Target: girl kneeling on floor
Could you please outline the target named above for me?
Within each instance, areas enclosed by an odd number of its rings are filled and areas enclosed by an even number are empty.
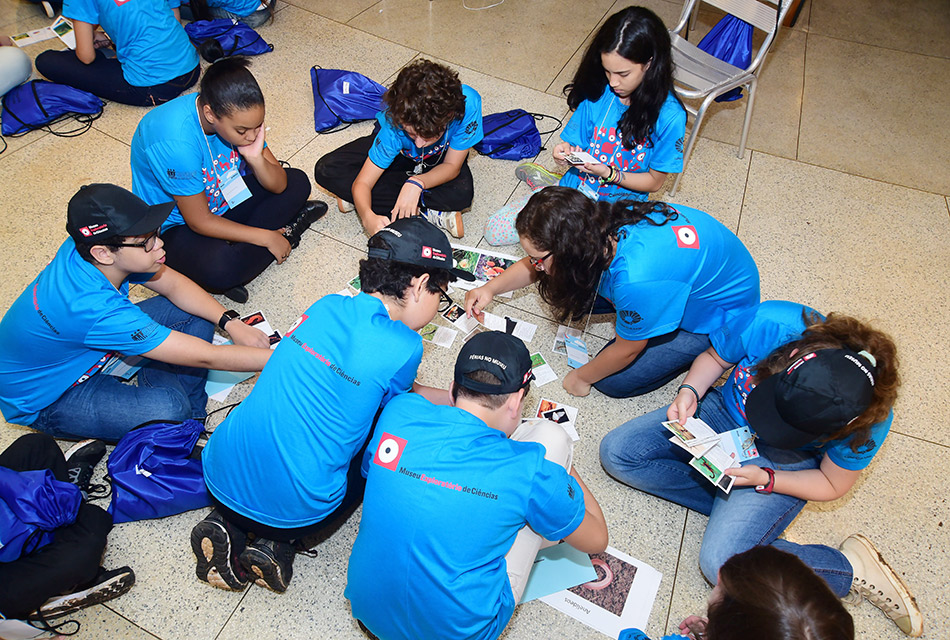
[[[921,635],[923,620],[915,601],[897,574],[885,563],[869,540],[860,534],[849,536],[838,549],[822,545],[802,545],[778,538],[808,501],[834,501],[847,493],[880,448],[891,426],[899,379],[895,344],[888,336],[851,317],[829,314],[826,318],[804,305],[770,300],[739,314],[710,335],[711,347],[697,357],[671,405],[633,419],[607,434],[601,444],[601,461],[606,471],[626,484],[710,516],[700,552],[700,567],[707,580],[715,584],[720,567],[731,556],[757,545],[769,544],[795,555],[822,577],[838,597],[867,598],[884,611],[908,636]],[[757,458],[724,472],[736,478],[729,494],[719,490],[690,465],[691,455],[670,442],[662,420],[685,422],[689,416],[697,416],[719,434],[746,426],[756,435]],[[721,375],[735,367],[722,388],[711,388]]]
[[[635,6],[626,8],[607,19],[588,48],[571,83],[565,87],[568,105],[574,112],[561,134],[562,141],[553,148],[553,156],[559,171],[554,174],[537,163],[523,163],[516,168],[515,175],[534,191],[553,184],[577,189],[594,200],[648,200],[649,193],[658,192],[663,186],[668,174],[682,171],[686,112],[673,91],[673,67],[670,37],[662,21],[649,9]],[[527,200],[526,196],[507,205],[489,219],[484,235],[492,246],[518,243],[515,219]],[[586,151],[598,160],[597,164],[570,164],[567,158],[574,151]]]
[[[131,158],[134,193],[150,204],[173,201],[177,204],[162,227],[167,264],[210,291],[222,293],[240,304],[248,299],[245,284],[256,277],[272,262],[282,263],[299,242],[304,230],[327,210],[324,202],[307,202],[311,188],[308,176],[300,170],[282,167],[265,142],[264,97],[244,58],[225,58],[208,68],[201,82],[199,94],[180,97],[151,111],[140,121],[132,141]]]

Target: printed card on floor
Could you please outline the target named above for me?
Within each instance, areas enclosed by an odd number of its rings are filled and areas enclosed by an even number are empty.
[[[458,288],[467,290],[483,285],[519,260],[517,257],[493,252],[490,253],[474,247],[453,244],[453,266],[473,274],[476,279],[473,283],[459,279],[454,283]],[[511,297],[513,292],[506,292],[500,297]]]
[[[453,304],[449,309],[442,314],[442,316],[461,331],[463,335],[467,335],[479,325],[478,320],[473,317],[467,317],[465,311],[464,307],[458,304]]]
[[[425,340],[446,348],[450,347],[458,333],[456,330],[439,326],[433,323],[429,323],[419,331],[421,337]]]
[[[565,347],[569,366],[576,369],[588,363],[589,357],[586,343],[581,336],[565,335]]]
[[[360,278],[357,274],[357,276],[350,280],[346,285],[356,292],[361,292],[361,283]]]
[[[465,335],[463,339],[463,343],[466,343],[474,336],[487,331],[487,329],[481,325],[477,325],[472,331]]]
[[[565,336],[572,336],[578,338],[582,338],[582,332],[578,329],[568,327],[564,325],[559,325],[552,347],[552,351],[559,354],[566,355],[567,351],[565,343]]]
[[[347,297],[353,297],[356,295],[352,290],[348,288],[345,288],[337,292],[337,295],[341,295]]]
[[[579,440],[579,435],[576,429],[576,421],[578,412],[577,408],[562,404],[546,398],[541,398],[535,417],[544,418],[560,425],[571,438],[575,442]]]
[[[684,425],[674,421],[661,422],[661,424],[688,445],[692,447],[698,444],[710,442],[715,443],[719,441],[719,434],[712,430],[706,423],[694,417],[689,417]]]
[[[52,30],[61,41],[71,50],[75,50],[76,46],[76,38],[71,21],[60,15],[55,20],[51,26]]]
[[[709,481],[727,494],[731,491],[735,478],[724,474],[725,469],[741,466],[731,458],[718,446],[714,446],[702,456],[691,460],[689,465],[697,470]]]
[[[241,318],[242,322],[258,329],[267,335],[271,349],[274,350],[281,339],[281,335],[273,329],[265,317],[262,311],[256,311]]]
[[[646,628],[663,575],[652,567],[611,547],[603,552],[589,555],[598,579],[541,598],[541,601],[611,638],[617,638],[625,628]]]
[[[54,38],[56,35],[49,26],[42,28],[10,36],[12,43],[21,48],[36,43]]]
[[[537,325],[524,321],[515,319],[508,316],[500,316],[487,312],[483,312],[482,324],[489,330],[494,331],[498,331],[512,335],[527,343],[532,340],[537,329]]]
[[[557,379],[557,376],[549,364],[547,364],[541,353],[531,354],[532,367],[532,371],[535,377],[535,381],[538,386],[542,386]]]

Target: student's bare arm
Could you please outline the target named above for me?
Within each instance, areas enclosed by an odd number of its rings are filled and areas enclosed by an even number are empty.
[[[147,358],[170,364],[231,371],[259,371],[263,369],[272,353],[269,348],[250,347],[237,345],[213,345],[199,338],[178,332],[173,330],[170,335],[157,347],[143,354]]]
[[[606,549],[608,542],[608,533],[605,519],[599,504],[574,468],[570,473],[575,478],[582,489],[585,502],[585,518],[574,532],[563,539],[577,549],[586,553],[600,553]]]

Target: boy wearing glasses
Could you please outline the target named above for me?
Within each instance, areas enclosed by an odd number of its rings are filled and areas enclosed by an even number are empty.
[[[434,318],[447,284],[457,276],[472,280],[471,274],[452,268],[452,249],[444,233],[420,217],[398,219],[369,239],[368,258],[360,261],[359,273],[362,292],[353,297],[331,293],[311,305],[288,331],[249,396],[216,429],[203,452],[203,474],[216,509],[194,527],[191,536],[198,578],[220,588],[241,591],[250,581],[282,593],[291,581],[297,542],[318,532],[362,499],[363,480],[358,467],[378,411],[393,398],[411,390],[439,403],[448,403],[448,393],[414,383],[424,348],[418,331]],[[254,543],[248,543],[248,533],[254,533]]]
[[[518,338],[499,332],[485,332],[472,337],[462,348],[456,362],[451,392],[452,406],[437,406],[410,394],[395,399],[385,407],[361,466],[367,481],[360,528],[349,562],[345,595],[350,600],[354,617],[372,633],[387,640],[497,638],[506,626],[522,594],[543,538],[563,540],[588,554],[604,551],[609,536],[600,506],[572,467],[572,442],[559,426],[547,420],[521,421],[522,408],[533,377],[528,349]]]
[[[246,325],[189,279],[164,265],[163,243],[157,232],[174,203],[150,206],[127,190],[109,183],[83,186],[69,201],[67,223],[69,235],[48,265],[10,307],[0,323],[0,410],[7,422],[29,426],[59,438],[93,438],[114,442],[135,426],[154,420],[174,422],[205,417],[207,397],[204,388],[207,368],[246,371],[261,371],[271,354],[265,334]],[[125,384],[118,378],[98,372],[113,354],[147,357],[137,375],[137,385]],[[128,298],[130,284],[142,284],[159,295],[134,305]],[[215,323],[229,333],[235,345],[214,346],[210,343]]]

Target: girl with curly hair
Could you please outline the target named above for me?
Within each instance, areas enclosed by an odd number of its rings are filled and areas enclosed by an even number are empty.
[[[356,210],[367,234],[371,236],[394,219],[422,214],[432,223],[459,238],[464,234],[461,210],[471,207],[474,192],[472,175],[467,163],[469,149],[483,138],[480,95],[473,89],[460,83],[457,73],[442,65],[426,60],[419,60],[404,67],[383,97],[386,109],[377,114],[375,127],[370,135],[351,142],[320,158],[314,168],[315,181],[336,196],[341,212]]]
[[[707,579],[715,584],[720,567],[731,556],[755,546],[769,544],[797,556],[823,578],[838,597],[866,598],[885,612],[909,636],[922,634],[922,616],[908,589],[867,538],[859,534],[852,535],[837,549],[823,545],[802,545],[778,538],[808,501],[831,501],[846,495],[879,450],[890,429],[899,382],[896,347],[889,336],[852,317],[831,313],[826,317],[801,304],[769,300],[734,317],[710,335],[711,346],[695,360],[671,405],[633,419],[606,434],[599,452],[605,470],[623,483],[710,516],[700,552],[700,568]],[[660,421],[668,420],[684,423],[689,416],[698,416],[719,434],[747,426],[756,437],[757,457],[724,472],[735,479],[729,494],[719,490],[690,467],[691,455],[670,442]],[[724,386],[711,387],[729,368],[733,370]]]

